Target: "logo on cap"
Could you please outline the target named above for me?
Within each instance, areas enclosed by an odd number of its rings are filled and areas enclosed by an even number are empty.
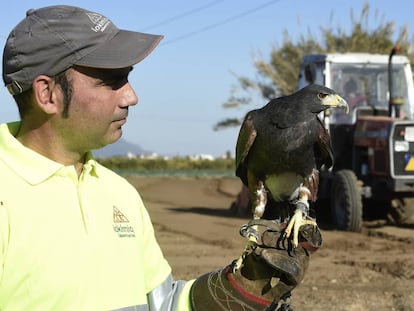
[[[90,28],[95,32],[101,31],[101,32],[105,31],[106,27],[110,24],[110,20],[107,18],[99,14],[95,13],[86,13],[86,14],[94,25],[94,26]]]

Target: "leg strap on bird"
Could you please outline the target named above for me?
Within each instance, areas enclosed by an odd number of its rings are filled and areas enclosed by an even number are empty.
[[[310,214],[309,213],[309,203],[299,200],[294,200],[290,202],[295,206],[296,210],[299,210],[306,215]]]
[[[254,220],[250,220],[247,224],[242,225],[240,229],[240,235],[243,237],[247,238],[251,235],[253,235],[258,239],[259,239],[259,235],[258,237],[259,232],[257,231],[256,227],[265,227],[265,230],[270,230],[276,232],[282,232],[284,228],[279,222],[275,220],[259,219],[252,219]]]
[[[255,234],[257,239],[257,246],[264,248],[274,247],[284,249],[288,249],[283,240],[283,233],[287,223],[281,223],[276,220],[259,219],[249,220],[249,222],[241,226],[240,231],[240,235],[247,238],[251,234]],[[319,228],[311,225],[304,225],[299,230],[299,244],[308,251],[315,251],[322,246],[322,236]],[[260,228],[260,227],[264,228],[261,234],[254,228]]]

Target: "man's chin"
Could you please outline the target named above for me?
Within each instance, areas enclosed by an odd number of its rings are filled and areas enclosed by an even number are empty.
[[[122,136],[122,130],[121,128],[109,138],[106,144],[107,145],[113,144],[114,143],[118,141]]]
[[[105,139],[101,139],[103,140],[93,149],[100,149],[112,144],[113,144],[119,140],[122,136],[122,131],[120,128],[119,130],[109,137],[105,137]]]

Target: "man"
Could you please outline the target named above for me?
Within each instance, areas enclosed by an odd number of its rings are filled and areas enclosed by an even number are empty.
[[[346,98],[348,104],[351,111],[358,106],[362,105],[366,100],[365,96],[361,95],[359,91],[358,92],[358,87],[357,83],[354,78],[351,77],[345,84],[343,89],[345,98]]]
[[[307,262],[307,254],[301,248],[291,268],[281,270],[277,262],[288,252],[276,252],[274,245],[279,232],[274,228],[266,231],[266,237],[253,253],[247,255],[240,271],[232,271],[231,265],[191,281],[173,281],[171,270],[156,241],[150,219],[138,193],[128,182],[95,161],[89,151],[112,143],[120,138],[131,106],[137,104],[138,99],[127,78],[134,65],[146,57],[158,44],[162,36],[120,30],[107,18],[101,14],[71,6],[53,6],[27,12],[27,16],[11,32],[5,45],[3,57],[3,81],[18,105],[21,121],[0,125],[0,170],[2,178],[0,186],[0,310],[217,310],[262,309],[269,305],[274,308],[302,278]],[[283,280],[280,286],[269,285],[272,276]]]

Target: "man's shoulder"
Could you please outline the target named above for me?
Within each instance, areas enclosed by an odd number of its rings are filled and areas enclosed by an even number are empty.
[[[129,187],[135,189],[126,178],[122,176],[116,172],[108,168],[96,161],[98,175],[100,179],[116,184],[121,184],[125,186],[125,187]]]

